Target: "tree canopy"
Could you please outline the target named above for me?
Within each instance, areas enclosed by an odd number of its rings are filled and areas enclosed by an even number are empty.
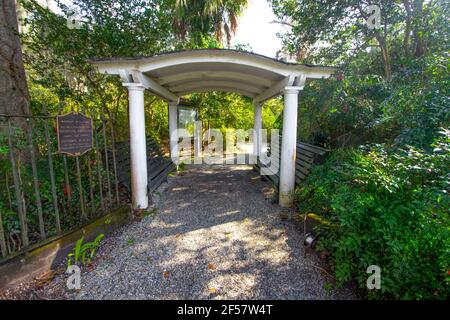
[[[89,63],[90,59],[98,57],[125,57],[148,56],[163,52],[180,49],[221,47],[225,33],[228,40],[236,29],[238,16],[246,5],[247,1],[196,1],[192,3],[172,0],[117,0],[102,1],[74,0],[71,6],[58,2],[62,14],[56,14],[32,0],[24,0],[20,2],[28,13],[24,23],[27,31],[23,33],[25,59],[31,84],[35,108],[38,113],[43,98],[48,101],[64,100],[67,107],[83,104],[87,108],[93,108],[97,114],[106,109],[112,111],[117,122],[123,124],[118,132],[122,139],[127,137],[128,131],[126,123],[127,107],[126,92],[117,79],[96,74]],[[146,103],[148,133],[157,140],[167,137],[167,107],[165,102],[155,97],[148,97]],[[196,101],[205,108],[215,111],[210,94],[195,94]],[[249,101],[237,95],[233,98],[236,103],[224,109],[230,111],[234,107],[247,109],[252,106]],[[236,118],[225,117],[220,126],[232,126],[231,120]],[[76,28],[70,26],[70,19],[76,19],[80,21]],[[184,31],[179,30],[182,23]],[[211,112],[204,111],[205,116]],[[42,97],[45,91],[47,98]]]

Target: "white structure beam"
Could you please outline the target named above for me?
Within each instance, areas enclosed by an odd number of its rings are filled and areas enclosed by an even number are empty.
[[[167,89],[159,84],[154,80],[145,75],[138,71],[134,71],[132,73],[133,75],[133,79],[137,82],[141,83],[144,87],[155,93],[157,95],[167,100],[168,101],[178,102],[179,101],[179,97],[172,92]]]
[[[183,92],[201,88],[210,87],[224,88],[228,88],[232,89],[236,87],[247,92],[250,92],[254,94],[258,94],[265,87],[259,87],[255,85],[251,84],[240,83],[237,81],[219,81],[211,79],[207,81],[193,81],[189,83],[185,83],[177,85],[170,87],[170,90],[174,92]]]
[[[172,161],[176,164],[178,164],[179,157],[178,148],[178,139],[179,139],[177,130],[178,128],[178,112],[177,107],[178,103],[176,102],[169,102],[169,123],[170,145],[170,150]]]
[[[285,87],[290,86],[292,86],[295,80],[295,76],[291,75],[283,79],[257,96],[253,99],[256,102],[262,102],[272,98],[279,95]]]
[[[246,73],[261,77],[261,71],[265,71],[282,76],[305,74],[310,78],[325,78],[336,71],[335,67],[311,66],[284,62],[252,53],[232,50],[204,49],[199,50],[190,50],[157,55],[149,57],[144,57],[129,59],[117,58],[92,60],[91,63],[96,66],[99,72],[110,74],[119,74],[121,70],[138,70],[141,72],[150,74],[154,71],[165,70],[171,70],[167,75],[163,72],[157,75],[154,79],[161,78],[178,74],[200,71],[210,72],[218,72],[237,71],[240,69],[230,70],[230,68],[239,66],[241,70],[245,69]],[[172,72],[175,68],[178,72]]]
[[[269,87],[272,85],[272,81],[266,79],[259,76],[254,75],[241,72],[221,71],[217,71],[213,72],[209,71],[196,71],[192,72],[187,72],[166,76],[161,77],[156,80],[162,85],[173,84],[177,84],[190,82],[210,80],[216,80],[235,81],[238,83],[248,83],[263,87]]]
[[[192,51],[181,52],[164,55],[156,56],[152,58],[144,59],[141,64],[139,70],[143,72],[150,72],[154,70],[177,66],[188,65],[192,65],[196,64],[200,67],[204,64],[222,64],[226,67],[228,65],[238,65],[245,66],[249,68],[258,68],[282,75],[286,76],[292,73],[292,65],[281,63],[279,61],[265,57],[241,52],[235,52],[228,50],[190,50]]]
[[[262,103],[258,102],[253,102],[254,114],[254,126],[253,147],[253,154],[255,158],[255,162],[257,160],[260,155],[261,149],[261,141],[262,119]]]
[[[128,88],[129,96],[129,115],[130,137],[131,172],[132,206],[136,209],[146,209],[148,205],[147,181],[148,183],[147,166],[146,143],[145,121],[144,102],[144,92],[145,88],[140,84],[132,83],[124,83],[123,85]]]

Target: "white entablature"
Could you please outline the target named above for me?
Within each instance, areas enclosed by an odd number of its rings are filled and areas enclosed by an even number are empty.
[[[101,73],[119,75],[124,83],[140,83],[147,89],[157,95],[169,101],[175,101],[181,96],[195,92],[216,91],[237,92],[261,102],[280,94],[285,86],[296,86],[299,78],[316,79],[329,77],[336,69],[332,67],[312,66],[285,62],[256,54],[240,51],[220,49],[201,49],[172,52],[149,57],[127,58],[95,59],[91,62]]]

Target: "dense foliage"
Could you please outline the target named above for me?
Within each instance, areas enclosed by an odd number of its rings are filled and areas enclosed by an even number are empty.
[[[298,60],[306,62],[339,63],[342,71],[332,78],[311,84],[301,93],[298,129],[300,139],[331,148],[331,154],[324,165],[316,166],[310,176],[296,191],[297,208],[301,214],[314,213],[318,219],[319,249],[328,255],[338,283],[354,280],[362,289],[366,289],[367,267],[373,265],[381,266],[381,290],[365,290],[369,298],[426,299],[444,299],[449,297],[450,225],[449,214],[449,79],[448,2],[444,1],[302,1],[273,1],[274,10],[283,23],[292,27],[284,36],[286,54],[295,55]],[[378,5],[381,13],[380,28],[368,29],[366,8],[370,4]]]
[[[450,56],[446,53],[435,53],[419,58],[414,58],[404,62],[403,70],[393,75],[393,81],[387,82],[379,75],[369,72],[364,65],[372,60],[373,54],[363,53],[359,60],[355,58],[344,75],[340,74],[333,78],[314,83],[307,87],[301,94],[298,127],[299,139],[328,147],[353,146],[368,142],[397,144],[406,143],[428,149],[440,127],[448,127],[449,107],[448,88],[450,84],[449,69]]]
[[[50,112],[56,112],[60,101],[64,102],[63,110],[78,109],[82,106],[99,114],[108,110],[113,114],[118,140],[127,139],[128,132],[127,115],[127,93],[116,77],[106,77],[95,72],[88,61],[94,58],[147,56],[167,51],[194,48],[214,48],[221,47],[222,37],[217,35],[226,34],[229,38],[237,26],[237,17],[246,5],[246,1],[199,1],[195,3],[198,8],[188,3],[173,0],[95,1],[75,0],[70,8],[63,3],[57,3],[63,14],[55,14],[31,0],[24,0],[20,2],[28,12],[27,18],[23,23],[25,30],[22,35],[27,72],[29,77],[32,107],[47,103]],[[168,139],[168,123],[167,102],[146,93],[146,122],[147,134],[157,141]],[[226,94],[218,94],[224,98],[220,100],[220,104],[226,104],[220,109],[228,110],[228,114],[238,114],[251,107],[251,102],[238,95]],[[204,109],[201,114],[212,114],[212,110],[218,110],[218,105],[210,94],[194,94],[193,98],[197,105]],[[232,116],[221,119],[215,114],[217,128],[241,125],[233,122],[237,118]],[[71,18],[75,7],[78,13],[77,18],[82,22],[79,28],[68,28],[67,18]],[[244,121],[251,121],[252,115],[247,113]],[[35,115],[41,111],[38,107],[33,107]],[[182,23],[184,31],[179,31]]]
[[[375,298],[420,299],[447,298],[449,293],[449,284],[448,263],[450,259],[449,197],[447,193],[450,185],[448,169],[450,158],[450,131],[442,131],[442,136],[433,144],[434,150],[429,153],[412,147],[398,148],[389,148],[383,145],[366,146],[357,149],[337,150],[328,158],[325,164],[316,167],[306,181],[297,191],[296,195],[300,212],[305,213],[313,213],[321,217],[322,221],[317,228],[319,239],[318,248],[329,254],[329,258],[333,265],[336,279],[340,284],[352,280],[357,282],[360,288],[366,288],[367,268],[371,265],[381,266],[381,290],[369,291],[369,297]]]
[[[415,0],[390,1],[386,0],[347,0],[343,1],[325,0],[318,1],[304,0],[272,0],[272,6],[281,23],[290,26],[290,31],[283,35],[286,53],[295,56],[297,60],[315,63],[328,63],[346,65],[363,50],[374,50],[379,52],[377,65],[370,65],[371,73],[380,73],[389,81],[395,72],[401,68],[401,64],[396,63],[399,58],[419,57],[429,52],[448,48],[448,18],[449,2],[444,0],[431,1]]]
[[[52,155],[59,146],[56,135],[56,120],[51,118],[48,122],[49,144],[46,139],[45,120],[37,119],[32,121],[33,131],[32,141],[35,148],[37,176],[39,182],[40,202],[42,207],[46,237],[57,235],[56,218],[54,206],[48,156],[49,148]],[[56,188],[57,203],[62,231],[65,232],[84,221],[81,216],[79,199],[80,193],[77,182],[76,159],[68,156],[65,160],[61,155],[57,156],[53,155],[52,161]],[[4,230],[8,237],[7,241],[9,251],[14,252],[24,247],[19,235],[21,230],[17,210],[17,200],[13,185],[12,168],[9,159],[8,133],[0,133],[0,159],[1,185],[5,186],[0,194],[0,211]],[[21,183],[21,192],[26,209],[28,230],[30,243],[42,240],[39,228],[39,210],[37,205],[33,180],[33,172],[29,157],[29,142],[23,131],[17,128],[12,132],[13,150],[16,157],[16,165]],[[91,152],[80,158],[80,167],[86,170],[80,177],[86,203],[87,215],[89,219],[97,216],[101,207],[99,192],[100,184],[98,179],[99,175],[103,182],[103,194],[106,198],[107,190],[106,186],[107,174],[100,162],[104,141],[109,138],[109,127],[105,137],[101,134],[97,134],[99,158],[96,153]],[[90,175],[95,178],[91,179],[87,174],[89,161]],[[99,122],[94,124],[97,129],[102,128]],[[90,188],[96,191],[91,197]],[[67,178],[66,176],[65,165],[67,166]]]

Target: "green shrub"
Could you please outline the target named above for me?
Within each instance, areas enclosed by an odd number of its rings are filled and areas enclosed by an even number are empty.
[[[388,83],[381,77],[373,73],[373,65],[367,70],[360,70],[368,58],[364,53],[361,58],[355,60],[344,70],[345,74],[310,83],[302,90],[299,102],[298,139],[313,144],[335,148],[345,146],[355,146],[368,143],[396,143],[413,145],[422,148],[428,147],[433,140],[439,127],[447,125],[450,115],[448,88],[450,84],[450,54],[439,52],[424,57],[404,60],[399,71],[394,74],[394,79]]]
[[[450,243],[449,202],[449,178],[448,165],[450,158],[450,144],[449,131],[445,130],[442,137],[433,144],[433,152],[428,153],[410,147],[391,149],[383,145],[364,146],[358,149],[340,150],[334,151],[323,165],[317,166],[302,186],[296,190],[296,200],[300,213],[316,213],[328,223],[317,226],[319,238],[317,249],[328,252],[338,283],[355,280],[360,288],[366,288],[367,272],[368,265],[377,265],[381,267],[381,289],[368,291],[368,298],[423,299],[444,299],[449,297]]]
[[[102,232],[91,242],[83,243],[85,237],[82,237],[77,241],[75,246],[71,252],[67,255],[67,264],[69,268],[73,264],[77,265],[80,263],[82,266],[91,262],[100,246],[102,241],[105,236]]]

